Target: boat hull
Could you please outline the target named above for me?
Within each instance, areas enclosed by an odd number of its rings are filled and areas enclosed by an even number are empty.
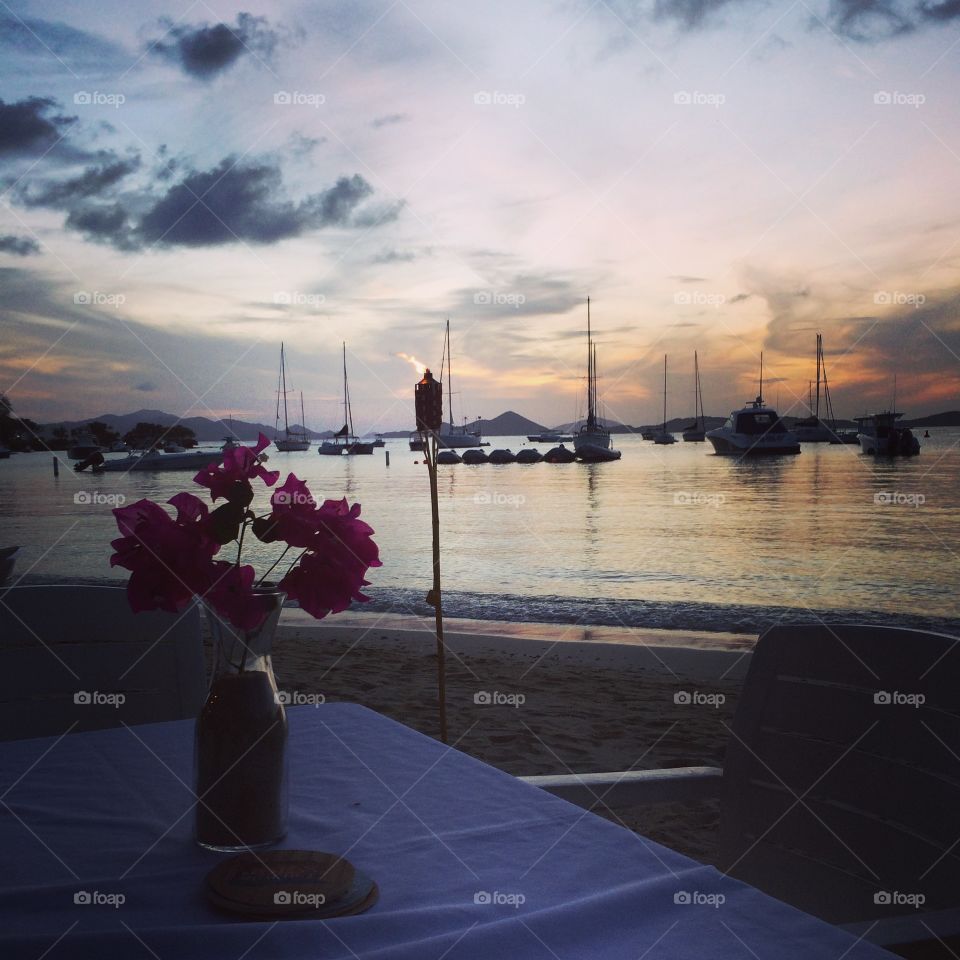
[[[276,449],[282,452],[302,452],[310,449],[310,440],[277,439],[275,442]]]
[[[795,455],[800,453],[800,443],[786,435],[787,439],[774,439],[749,435],[727,434],[716,431],[711,431],[706,434],[716,453],[721,455],[744,456],[768,456]]]
[[[152,472],[198,470],[212,463],[220,463],[223,458],[223,451],[213,451],[211,452],[196,452],[165,454],[150,454],[136,455],[120,459],[106,460],[101,464],[93,468],[95,473],[110,472]]]
[[[605,447],[594,446],[587,444],[582,444],[577,450],[576,455],[579,460],[583,462],[605,462],[617,460],[621,458],[621,451],[612,449]]]

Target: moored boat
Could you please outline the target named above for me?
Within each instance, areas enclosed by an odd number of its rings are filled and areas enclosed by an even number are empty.
[[[733,412],[723,426],[707,432],[706,436],[717,454],[745,456],[772,455],[792,455],[801,453],[799,441],[785,426],[774,409],[765,403],[759,394],[756,399],[740,409]]]
[[[318,455],[372,455],[374,447],[373,441],[363,441],[358,438],[354,431],[347,374],[345,342],[343,342],[343,376],[344,392],[343,396],[344,418],[344,424],[331,440],[325,440],[318,446]]]
[[[489,462],[495,464],[504,464],[516,462],[516,456],[508,447],[491,451],[488,456]]]
[[[477,448],[465,449],[461,459],[464,464],[472,465],[481,464],[489,462],[489,457],[485,450]]]
[[[543,457],[544,462],[551,463],[569,463],[577,460],[577,455],[574,451],[562,444],[548,451]]]
[[[896,421],[904,415],[892,410],[882,412],[855,418],[860,426],[858,434],[858,438],[861,450],[864,454],[880,456],[902,456],[906,457],[918,455],[920,451],[920,442],[909,428],[897,426]]]
[[[308,450],[310,446],[310,441],[306,433],[303,399],[303,393],[300,394],[301,404],[301,430],[291,429],[289,424],[285,364],[284,344],[281,342],[281,361],[278,385],[274,444],[280,452],[300,452]],[[284,429],[282,437],[279,431],[281,397],[282,401],[284,424]]]
[[[681,436],[684,442],[703,442],[706,436],[705,423],[705,417],[703,407],[701,383],[699,372],[698,357],[697,351],[695,351],[695,375],[694,382],[695,404],[695,421],[682,430]]]
[[[437,463],[443,465],[451,465],[463,463],[462,457],[453,450],[446,449],[444,450],[440,450],[437,455]]]
[[[619,452],[611,450],[611,438],[610,431],[604,427],[597,414],[598,401],[596,357],[596,347],[592,339],[590,308],[590,298],[587,297],[587,335],[588,357],[587,390],[587,419],[573,435],[574,451],[577,457],[594,461],[619,459]],[[602,451],[606,451],[611,455],[603,455]]]
[[[542,454],[538,450],[529,448],[518,451],[516,458],[517,463],[539,463],[544,459]]]

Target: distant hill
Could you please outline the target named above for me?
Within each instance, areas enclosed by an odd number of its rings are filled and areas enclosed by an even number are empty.
[[[942,413],[907,421],[903,421],[903,424],[912,428],[917,427],[953,427],[960,426],[960,411],[949,411]]]
[[[478,424],[484,436],[521,436],[544,432],[546,427],[512,411],[508,411],[490,420],[481,419]]]
[[[132,429],[140,422],[156,423],[166,427],[179,424],[193,430],[199,442],[213,442],[221,440],[230,434],[240,440],[255,441],[260,431],[272,439],[274,432],[274,426],[236,419],[216,420],[204,417],[192,417],[180,418],[160,410],[142,409],[125,415],[106,414],[81,420],[54,422],[42,425],[47,432],[59,426],[66,429],[81,428],[94,421],[102,422],[123,435]],[[318,432],[307,430],[307,436],[312,439],[328,438],[334,436],[332,431]]]

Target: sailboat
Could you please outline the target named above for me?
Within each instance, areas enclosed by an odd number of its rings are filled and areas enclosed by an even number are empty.
[[[820,418],[821,383],[826,387],[826,376],[823,358],[822,336],[819,332],[816,336],[816,400],[814,405],[812,393],[812,388],[808,398],[809,416],[796,421],[791,430],[800,442],[830,442],[834,435],[832,430]]]
[[[462,426],[453,426],[452,387],[452,358],[450,344],[450,327],[448,318],[446,325],[442,366],[445,370],[448,390],[448,414],[450,418],[449,424],[443,424],[438,439],[439,447],[449,449],[483,447],[481,431],[478,424],[469,428],[465,418]],[[422,442],[419,434],[411,434],[409,441],[411,451],[418,452],[422,450]]]
[[[653,434],[653,443],[661,445],[668,445],[677,442],[675,436],[667,431],[666,426],[667,418],[666,414],[667,392],[667,356],[665,353],[664,360],[664,375],[663,398],[663,421],[660,429]]]
[[[306,434],[305,421],[303,410],[303,396],[301,391],[301,427],[300,431],[290,429],[288,418],[287,391],[285,373],[285,361],[284,344],[281,342],[281,367],[278,381],[277,404],[275,427],[275,445],[281,452],[297,452],[309,450],[310,441]],[[284,426],[283,437],[279,432],[281,397],[283,408]]]
[[[682,431],[682,437],[685,442],[703,442],[705,438],[705,418],[702,399],[702,395],[697,353],[695,350],[695,421]]]
[[[344,425],[334,436],[333,440],[324,440],[318,448],[319,455],[331,455],[338,456],[344,454],[351,455],[372,454],[374,446],[373,442],[360,441],[355,434],[353,425],[346,365],[346,350],[344,341],[343,345]]]
[[[573,443],[576,456],[582,461],[606,461],[620,459],[621,452],[611,448],[611,438],[609,430],[603,426],[597,415],[598,398],[597,387],[596,347],[592,340],[590,309],[590,300],[588,296],[587,305],[588,384],[587,391],[588,416],[586,420],[573,435]]]

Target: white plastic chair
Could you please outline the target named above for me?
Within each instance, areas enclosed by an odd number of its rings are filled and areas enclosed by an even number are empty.
[[[207,691],[199,609],[194,606],[177,615],[164,612],[131,613],[124,588],[66,585],[11,587],[0,594],[0,740],[45,736],[115,726],[196,717]]]
[[[721,798],[720,866],[725,872],[801,909],[887,946],[960,936],[960,639],[916,630],[855,625],[796,625],[772,627],[758,641],[739,701],[723,768],[702,767],[522,779],[591,809],[712,796]]]

